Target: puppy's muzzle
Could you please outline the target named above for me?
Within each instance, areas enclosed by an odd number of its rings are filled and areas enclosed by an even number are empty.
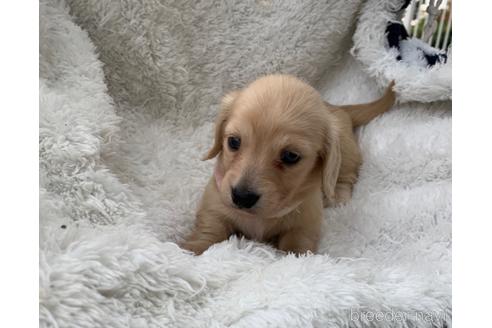
[[[241,209],[244,208],[249,209],[253,207],[258,201],[260,198],[262,196],[246,188],[242,187],[233,187],[231,190],[231,197],[233,202],[237,207]]]

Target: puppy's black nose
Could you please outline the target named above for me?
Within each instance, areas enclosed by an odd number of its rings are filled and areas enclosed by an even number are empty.
[[[251,208],[256,204],[260,197],[260,195],[247,189],[243,188],[232,188],[231,192],[232,198],[233,203],[239,208]]]

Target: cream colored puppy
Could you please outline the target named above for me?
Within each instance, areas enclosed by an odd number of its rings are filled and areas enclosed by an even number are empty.
[[[242,90],[232,92],[223,98],[221,111],[217,119],[214,144],[205,156],[205,160],[217,157],[214,173],[207,185],[198,209],[194,230],[181,246],[199,255],[213,244],[225,240],[232,234],[239,233],[254,240],[272,243],[280,249],[298,254],[317,250],[324,206],[336,204],[350,199],[361,161],[361,155],[353,133],[353,128],[366,123],[379,114],[385,112],[393,105],[395,98],[390,85],[383,97],[373,103],[347,106],[334,106],[324,102],[316,90],[295,77],[284,75],[270,75],[257,80]]]

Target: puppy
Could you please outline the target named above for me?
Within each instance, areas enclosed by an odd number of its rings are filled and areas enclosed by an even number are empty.
[[[372,103],[358,105],[336,106],[325,103],[315,89],[294,77],[286,75],[270,75],[257,80],[242,90],[231,92],[223,98],[220,111],[216,123],[214,144],[205,156],[204,161],[217,157],[214,173],[207,185],[198,209],[194,230],[181,246],[199,255],[213,244],[225,240],[232,234],[240,233],[250,239],[272,243],[281,250],[298,254],[317,250],[323,216],[323,207],[345,202],[350,199],[362,157],[352,130],[356,127],[365,124],[391,107],[396,99],[391,84],[382,98]]]

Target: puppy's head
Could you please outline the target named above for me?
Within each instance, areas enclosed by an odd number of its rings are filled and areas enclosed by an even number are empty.
[[[222,203],[237,215],[252,216],[267,218],[283,216],[296,208],[309,193],[323,188],[323,192],[329,197],[333,195],[340,165],[341,157],[336,123],[316,90],[294,77],[283,75],[270,75],[257,80],[242,90],[230,93],[223,98],[221,111],[217,119],[214,144],[204,159],[209,159],[218,156],[215,171],[215,178]]]

